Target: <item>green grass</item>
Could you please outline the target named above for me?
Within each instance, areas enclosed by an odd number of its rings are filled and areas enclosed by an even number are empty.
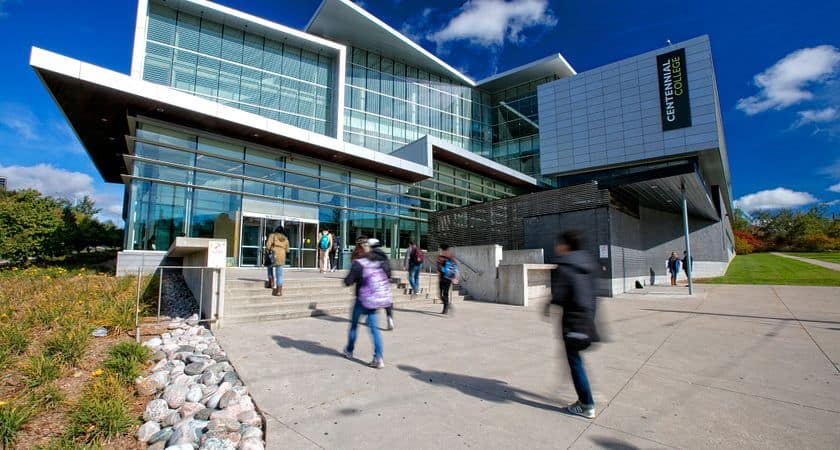
[[[831,286],[840,286],[840,272],[787,258],[765,253],[736,256],[730,265],[725,276],[709,279],[697,280],[698,283],[727,284],[757,284],[780,285]]]
[[[35,388],[49,383],[60,377],[62,368],[60,362],[50,357],[44,355],[32,356],[26,365],[22,367],[21,372],[25,377],[27,386],[31,388]]]
[[[820,260],[822,261],[840,264],[840,252],[833,252],[811,253],[800,253],[788,253],[787,254],[798,257],[805,258]]]
[[[112,373],[123,383],[130,384],[134,381],[134,379],[141,375],[145,364],[151,356],[151,350],[133,341],[128,341],[117,344],[109,350],[108,356],[102,365],[107,370]]]
[[[35,414],[35,410],[28,405],[18,405],[10,403],[0,405],[0,444],[0,448],[13,448],[18,434],[29,419]]]

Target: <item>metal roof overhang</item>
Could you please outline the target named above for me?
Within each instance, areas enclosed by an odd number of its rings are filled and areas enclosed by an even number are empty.
[[[362,8],[349,0],[324,0],[306,26],[305,31],[340,43],[348,44],[376,52],[414,66],[454,78],[470,86],[475,86],[475,82],[468,77]]]
[[[105,181],[117,183],[122,182],[121,175],[128,171],[122,156],[128,151],[124,137],[131,134],[127,116],[144,116],[261,145],[365,170],[408,182],[418,181],[434,176],[431,164],[425,165],[343,142],[337,139],[308,131],[194,96],[168,87],[154,84],[33,47],[30,63],[66,117]]]
[[[496,180],[512,185],[534,189],[538,184],[536,179],[489,159],[451,144],[433,136],[427,135],[396,150],[391,154],[422,164],[432,164],[432,159],[446,162],[460,168],[491,177]]]
[[[718,212],[693,161],[685,164],[671,166],[625,176],[619,176],[606,180],[599,181],[599,188],[612,190],[629,196],[637,200],[639,204],[654,209],[675,212],[682,212],[682,186],[685,186],[687,210],[691,215],[711,220],[720,220]]]
[[[491,76],[477,82],[477,87],[484,89],[489,92],[496,92],[514,86],[551,75],[555,75],[561,78],[571,76],[577,73],[561,54],[558,53],[522,66]]]

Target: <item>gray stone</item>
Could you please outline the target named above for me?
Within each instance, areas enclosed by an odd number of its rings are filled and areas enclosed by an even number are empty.
[[[206,404],[208,408],[217,408],[220,400],[223,395],[231,388],[230,384],[226,383],[222,383],[218,388],[207,400]]]
[[[181,417],[195,416],[195,414],[204,409],[204,407],[202,404],[195,402],[186,402],[179,410]]]
[[[220,374],[224,372],[231,371],[233,370],[231,366],[228,362],[220,362],[211,365],[205,369],[207,370],[219,373]]]
[[[160,441],[148,446],[146,450],[165,450],[166,446],[166,441]]]
[[[187,365],[184,369],[184,373],[188,375],[197,375],[202,373],[206,369],[208,369],[209,363],[203,361],[201,362],[194,362]]]
[[[243,426],[240,431],[242,436],[243,441],[249,439],[253,438],[261,441],[263,433],[261,429],[257,426]]]
[[[198,420],[209,420],[209,419],[213,412],[217,411],[216,410],[211,408],[205,408],[195,413],[194,418]]]
[[[174,429],[172,427],[168,427],[162,429],[150,437],[148,444],[152,444],[160,442],[166,443],[172,435],[174,433]]]
[[[182,345],[178,347],[177,352],[184,352],[191,353],[195,352],[195,347],[190,345]]]
[[[200,450],[232,450],[236,448],[232,442],[214,437],[210,437],[201,445]]]
[[[214,363],[209,356],[205,355],[202,355],[193,353],[193,354],[188,355],[187,360],[192,363],[199,362],[206,362],[211,364]]]
[[[152,355],[152,360],[158,362],[166,359],[167,357],[166,353],[162,351],[157,351]]]
[[[162,425],[167,426],[174,426],[178,424],[181,420],[181,414],[177,411],[172,411],[165,416],[165,417],[161,422]]]
[[[174,431],[167,443],[170,446],[182,444],[187,444],[191,445],[198,442],[200,437],[198,434],[196,429],[189,423],[184,423],[174,428]]]
[[[196,447],[192,444],[188,443],[184,443],[182,444],[170,445],[166,447],[166,450],[194,450],[195,448]]]
[[[170,378],[168,373],[164,370],[154,372],[147,377],[143,378],[136,383],[136,389],[141,396],[151,395],[164,388],[165,388]]]
[[[222,409],[226,408],[230,405],[238,403],[240,397],[238,393],[231,389],[224,393],[219,400],[218,407]]]
[[[145,443],[149,441],[155,434],[161,430],[160,426],[157,422],[153,421],[147,421],[139,428],[136,435],[139,441]]]
[[[243,411],[237,416],[237,420],[243,424],[248,425],[255,427],[261,426],[262,422],[261,418],[257,412],[253,410]]]
[[[142,345],[150,348],[154,348],[158,347],[162,345],[162,339],[158,337],[153,337],[155,338],[150,339],[142,344]]]
[[[211,414],[210,419],[235,419],[243,411],[238,404],[234,404],[225,409],[218,410]]]
[[[187,394],[190,391],[186,384],[178,382],[175,384],[170,384],[165,390],[162,397],[167,403],[170,408],[178,408],[185,403]]]
[[[148,403],[145,409],[144,414],[144,420],[148,421],[152,421],[161,422],[171,411],[168,407],[168,405],[166,401],[162,399],[155,399]]]
[[[264,450],[265,448],[264,444],[260,438],[248,438],[246,439],[242,439],[238,446],[239,450]]]
[[[232,385],[238,380],[238,378],[235,372],[231,371],[228,371],[223,377],[223,381],[228,383]]]
[[[186,395],[185,400],[188,402],[199,402],[203,396],[203,392],[201,386],[197,384],[193,384],[189,389]]]
[[[229,432],[238,431],[241,426],[239,422],[235,419],[212,419],[207,425],[208,431],[220,431]]]
[[[205,385],[217,385],[221,382],[222,378],[218,372],[214,372],[209,370],[205,370],[205,372],[201,374],[200,379],[199,377],[199,382]]]

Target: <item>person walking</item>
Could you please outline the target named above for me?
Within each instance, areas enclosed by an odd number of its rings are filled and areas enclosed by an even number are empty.
[[[667,262],[667,267],[670,274],[671,280],[671,286],[677,286],[677,277],[680,271],[680,260],[677,255],[676,252],[672,252]]]
[[[572,378],[578,400],[565,409],[568,413],[590,418],[595,418],[595,404],[581,354],[592,343],[600,340],[595,324],[596,304],[596,280],[597,266],[592,256],[582,249],[582,236],[577,231],[567,231],[557,237],[555,243],[556,262],[557,266],[552,284],[552,302],[546,305],[545,314],[549,317],[551,305],[557,305],[563,308],[560,325],[561,333]]]
[[[440,245],[440,252],[436,262],[436,265],[439,278],[439,284],[440,296],[443,303],[443,309],[441,313],[445,315],[449,313],[450,305],[450,291],[452,284],[458,282],[458,267],[454,259],[451,254],[450,247],[446,244]]]
[[[332,239],[333,243],[330,252],[330,258],[331,272],[335,272],[336,270],[340,270],[340,261],[342,256],[341,251],[342,253],[341,236],[333,234]]]
[[[415,298],[419,293],[419,277],[425,256],[422,250],[417,246],[413,240],[410,240],[403,262],[403,270],[408,270],[408,279],[411,290],[411,299]]]
[[[694,267],[693,262],[694,258],[692,256],[690,262],[688,259],[687,251],[684,251],[682,259],[681,259],[683,270],[685,273],[687,281],[690,275],[689,272],[690,268],[692,271]],[[690,263],[691,267],[688,267]]]
[[[369,257],[373,260],[379,262],[387,277],[390,284],[391,275],[392,273],[390,265],[389,258],[382,249],[380,241],[374,238],[368,239],[370,251]],[[388,330],[394,330],[393,307],[392,305],[385,308],[388,326]]]
[[[322,229],[317,243],[319,260],[319,267],[320,273],[326,273],[329,268],[329,263],[328,261],[329,253],[332,247],[332,236],[327,228]]]
[[[282,225],[278,225],[272,233],[267,237],[266,246],[269,256],[270,265],[268,267],[269,285],[272,289],[272,295],[281,297],[283,288],[283,271],[286,260],[286,256],[289,251],[289,241]]]
[[[346,358],[352,359],[356,341],[358,324],[362,315],[367,315],[367,325],[370,330],[374,347],[374,356],[369,366],[373,368],[384,368],[384,363],[382,339],[377,324],[377,309],[387,307],[392,304],[390,282],[380,261],[375,260],[371,255],[370,248],[366,237],[359,237],[351,257],[352,262],[350,270],[344,280],[345,286],[356,285],[356,297],[351,317],[351,322],[348,337],[348,342],[343,352]]]

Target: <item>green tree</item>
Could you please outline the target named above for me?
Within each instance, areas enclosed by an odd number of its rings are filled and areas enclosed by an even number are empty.
[[[0,192],[0,258],[5,259],[17,264],[26,264],[30,258],[54,253],[55,235],[62,227],[61,207],[59,202],[52,198],[43,196],[35,190]]]

